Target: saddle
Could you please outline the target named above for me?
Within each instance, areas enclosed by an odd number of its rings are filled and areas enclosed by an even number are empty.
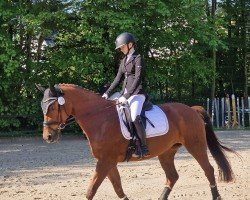
[[[126,126],[131,134],[132,137],[133,135],[133,128],[132,121],[130,113],[130,110],[128,105],[124,105],[120,106],[119,110],[123,120],[124,125]],[[148,111],[152,110],[153,106],[153,104],[149,101],[148,97],[144,102],[141,113],[141,117],[143,124],[146,130],[147,122],[146,124],[147,120],[149,124],[153,127],[154,127],[154,125],[146,116],[145,112]]]
[[[146,130],[147,136],[147,138],[160,136],[165,134],[168,132],[169,128],[167,117],[160,107],[154,105],[150,102],[148,98],[146,98],[145,102],[144,102],[141,114],[141,117]],[[136,148],[137,137],[134,125],[132,122],[130,113],[130,109],[128,105],[117,105],[117,110],[120,124],[121,132],[125,139],[129,140],[129,143],[124,161],[129,161]],[[116,100],[122,95],[118,92],[112,95],[109,99],[110,100]]]

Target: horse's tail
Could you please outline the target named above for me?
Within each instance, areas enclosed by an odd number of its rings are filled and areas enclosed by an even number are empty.
[[[211,120],[209,115],[203,107],[199,106],[193,106],[192,109],[193,109],[200,114],[205,123],[206,136],[208,147],[219,168],[219,180],[226,181],[224,182],[229,182],[233,180],[234,179],[234,175],[231,166],[227,157],[225,153],[225,151],[226,151],[237,154],[238,155],[235,151],[221,144],[214,132]]]

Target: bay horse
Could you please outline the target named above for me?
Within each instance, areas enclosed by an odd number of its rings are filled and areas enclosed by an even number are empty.
[[[124,138],[121,133],[116,107],[116,102],[102,98],[101,95],[73,84],[60,84],[46,89],[42,87],[38,86],[39,90],[43,92],[44,96],[42,102],[42,107],[44,115],[43,130],[43,139],[50,143],[54,143],[58,140],[61,129],[63,129],[67,123],[67,118],[72,115],[86,135],[89,143],[92,155],[97,159],[96,168],[87,190],[86,197],[88,200],[92,200],[103,180],[108,177],[111,182],[116,193],[120,199],[129,200],[123,190],[119,173],[117,167],[118,161],[123,163],[129,141]],[[162,200],[167,200],[170,193],[179,177],[174,164],[174,157],[179,147],[183,145],[187,150],[197,161],[203,170],[209,182],[213,200],[221,199],[220,195],[217,188],[214,173],[214,169],[208,160],[207,147],[208,147],[219,168],[220,179],[226,182],[232,181],[234,177],[230,164],[225,154],[225,151],[236,153],[232,150],[222,145],[214,133],[210,118],[207,112],[201,106],[190,107],[180,103],[165,103],[158,106],[163,110],[168,118],[169,124],[169,130],[167,134],[151,138],[147,138],[147,142],[150,152],[150,157],[140,159],[131,157],[131,161],[138,161],[152,158],[157,156],[165,173],[166,179],[165,187],[159,199]]]

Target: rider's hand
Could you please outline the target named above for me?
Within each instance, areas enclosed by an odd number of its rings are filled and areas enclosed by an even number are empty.
[[[105,92],[102,96],[102,98],[107,99],[108,99],[108,96]]]
[[[127,100],[124,96],[121,96],[118,100],[118,101],[120,104],[124,104],[128,101]]]

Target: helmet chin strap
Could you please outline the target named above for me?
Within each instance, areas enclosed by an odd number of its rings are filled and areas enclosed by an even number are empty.
[[[129,51],[125,54],[126,58],[132,48],[134,47],[134,43],[130,48],[128,43],[127,45],[126,43],[128,50]]]
[[[129,49],[129,45],[127,44],[126,43],[128,51],[127,52],[125,55],[125,64],[127,62],[127,58],[129,53],[130,53],[130,50],[134,47],[134,43]]]

